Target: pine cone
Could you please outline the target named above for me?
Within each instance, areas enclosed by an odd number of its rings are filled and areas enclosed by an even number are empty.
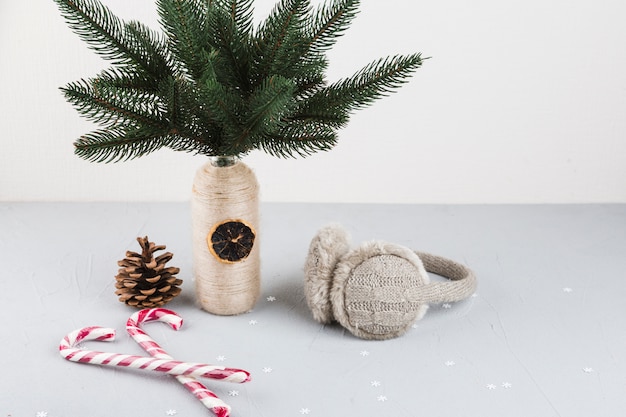
[[[154,258],[154,252],[166,249],[164,245],[156,246],[153,242],[149,242],[147,236],[142,238],[138,236],[137,240],[142,248],[142,254],[127,250],[125,259],[118,261],[120,268],[116,277],[116,289],[115,294],[119,296],[119,301],[138,308],[152,308],[161,306],[167,303],[181,292],[180,286],[183,281],[174,277],[180,270],[175,267],[165,267],[166,263],[172,259],[173,254],[169,252],[164,253]]]

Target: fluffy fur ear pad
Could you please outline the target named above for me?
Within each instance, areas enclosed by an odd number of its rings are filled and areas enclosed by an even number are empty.
[[[315,320],[324,324],[332,322],[334,320],[330,296],[333,279],[333,274],[338,262],[349,250],[349,237],[346,231],[338,225],[329,225],[320,230],[316,236],[311,241],[304,268],[305,276],[305,281],[304,285],[306,300]]]

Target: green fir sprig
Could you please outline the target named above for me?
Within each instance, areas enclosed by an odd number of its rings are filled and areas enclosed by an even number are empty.
[[[54,0],[71,29],[99,55],[112,62],[113,67],[95,77],[70,83],[61,89],[68,101],[85,117],[99,124],[101,128],[78,139],[74,144],[77,156],[96,162],[115,162],[145,155],[163,147],[181,151],[214,156],[242,156],[257,148],[278,157],[302,156],[331,149],[337,143],[337,130],[345,126],[353,112],[363,108],[400,87],[423,62],[422,54],[398,55],[378,60],[366,66],[352,76],[329,84],[325,78],[328,62],[325,54],[346,30],[358,13],[359,0],[335,0],[314,8],[308,0],[280,0],[256,29],[253,22],[253,0],[156,0],[162,31],[157,32],[136,21],[123,22],[98,0]]]

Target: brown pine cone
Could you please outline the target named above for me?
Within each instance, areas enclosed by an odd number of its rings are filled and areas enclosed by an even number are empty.
[[[164,253],[154,258],[154,252],[163,250],[167,247],[163,245],[156,246],[153,242],[149,242],[148,236],[142,238],[138,236],[137,240],[142,248],[142,254],[127,250],[125,259],[118,261],[120,268],[116,277],[116,289],[115,294],[119,296],[119,301],[131,306],[139,308],[152,308],[162,306],[181,293],[180,287],[182,281],[174,276],[180,272],[179,268],[164,266],[172,259],[173,254],[169,252]]]

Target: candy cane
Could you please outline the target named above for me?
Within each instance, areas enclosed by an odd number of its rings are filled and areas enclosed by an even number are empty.
[[[80,342],[89,340],[106,341],[112,341],[115,337],[115,330],[110,328],[103,328],[99,326],[92,326],[79,329],[70,333],[61,340],[59,348],[61,356],[70,361],[84,363],[157,371],[173,375],[183,375],[197,377],[204,377],[233,382],[246,382],[250,380],[250,374],[246,371],[227,368],[198,363],[191,363],[172,360],[165,360],[156,358],[80,349],[75,347]]]
[[[177,330],[182,326],[183,319],[174,312],[166,309],[158,308],[141,310],[134,314],[128,319],[126,327],[127,331],[136,342],[154,358],[169,360],[173,359],[164,349],[139,327],[143,324],[152,321],[159,321],[168,324],[172,329]],[[193,377],[181,376],[174,376],[184,387],[201,401],[204,406],[211,410],[219,417],[227,417],[230,413],[230,406],[221,400],[201,383]]]

